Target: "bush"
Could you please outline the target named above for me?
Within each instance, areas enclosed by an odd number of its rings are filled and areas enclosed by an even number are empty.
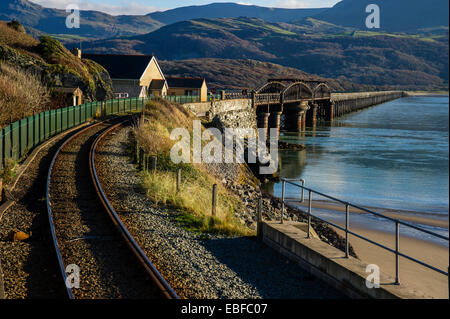
[[[157,155],[157,172],[143,173],[143,186],[148,196],[155,204],[176,209],[178,213],[176,219],[181,226],[192,231],[203,233],[216,233],[228,235],[249,235],[253,233],[235,218],[234,214],[240,203],[239,199],[231,193],[201,164],[180,163],[176,164],[171,161],[169,154],[174,141],[170,140],[170,133],[171,129],[178,127],[191,131],[193,116],[181,106],[161,99],[147,103],[144,113],[146,120],[140,120],[134,128],[134,135],[139,146],[144,148],[146,154]],[[218,201],[216,211],[216,216],[211,216],[211,204],[213,184],[218,184]],[[175,180],[176,172],[180,167],[182,171],[182,183],[179,193],[176,192]]]
[[[17,31],[12,22],[7,23],[0,20],[0,44],[4,44],[9,46],[13,48],[19,48],[29,50],[33,50],[39,42],[25,32]],[[18,29],[20,30],[20,26]]]
[[[12,20],[12,21],[7,23],[7,26],[17,31],[18,32],[22,33],[26,33],[26,31],[25,29],[20,22],[16,20]]]
[[[0,62],[0,126],[4,126],[10,123],[39,112],[45,109],[45,105],[49,100],[49,93],[47,88],[42,85],[40,77],[32,72],[15,68],[3,62]]]
[[[12,180],[15,175],[16,163],[11,159],[9,159],[5,161],[5,164],[2,170],[0,170],[0,178],[3,182],[4,185],[9,184]]]

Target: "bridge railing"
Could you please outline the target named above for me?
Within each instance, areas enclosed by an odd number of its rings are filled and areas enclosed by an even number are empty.
[[[149,98],[130,98],[126,99],[115,99],[102,102],[91,102],[76,106],[71,106],[58,109],[41,112],[10,124],[2,128],[0,132],[0,170],[4,168],[5,164],[10,160],[17,161],[29,152],[34,147],[46,140],[62,132],[91,120],[96,117],[105,116],[136,110],[141,110]]]
[[[247,99],[252,97],[248,94],[245,94],[241,92],[224,92],[223,97],[224,100],[237,99]]]
[[[303,191],[308,192],[307,231],[307,237],[310,238],[311,222],[311,217],[326,223],[345,232],[345,257],[349,258],[349,235],[352,235],[390,252],[395,255],[395,284],[400,284],[399,273],[399,256],[446,276],[448,281],[448,268],[447,272],[406,254],[401,252],[399,247],[400,235],[400,225],[404,226],[429,235],[436,238],[449,242],[449,238],[445,236],[418,226],[384,215],[354,204],[336,198],[304,186],[304,183],[301,185],[289,179],[282,178],[282,203],[281,222],[283,222],[286,204],[295,201],[301,203],[304,199]],[[350,230],[350,209],[352,208],[373,215],[392,222],[395,226],[395,250],[383,244],[368,238]],[[314,194],[345,206],[345,228],[341,226],[312,214],[312,199]],[[286,183],[302,190],[302,197],[301,201],[293,199],[286,198]]]
[[[314,99],[327,99],[331,98],[331,93],[329,92],[324,92],[318,91],[320,92],[314,92],[314,96],[313,94]]]
[[[262,94],[255,94],[255,105],[269,104],[272,103],[280,103],[280,93],[264,93]]]
[[[222,98],[221,94],[209,94],[208,97],[208,101],[214,101],[221,100]]]

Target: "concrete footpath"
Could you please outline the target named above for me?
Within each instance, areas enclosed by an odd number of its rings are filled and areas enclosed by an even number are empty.
[[[327,244],[316,238],[306,239],[307,234],[303,231],[297,222],[285,222],[282,224],[278,222],[263,222],[261,226],[261,237],[264,243],[271,247],[295,262],[308,271],[352,298],[402,299],[427,299],[431,297],[416,289],[403,284],[399,285],[394,285],[394,278],[380,272],[380,288],[368,288],[366,285],[366,279],[370,273],[366,271],[367,264],[358,259],[352,257],[346,258],[343,252]]]

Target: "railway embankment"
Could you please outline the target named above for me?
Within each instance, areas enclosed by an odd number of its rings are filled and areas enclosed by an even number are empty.
[[[149,173],[136,170],[136,164],[133,160],[134,154],[134,147],[130,128],[125,128],[112,135],[104,142],[99,150],[97,158],[99,168],[98,172],[102,185],[119,215],[145,252],[180,296],[187,298],[343,298],[342,294],[330,286],[305,272],[299,271],[298,266],[260,242],[253,236],[230,235],[213,232],[203,233],[186,225],[185,211],[172,205],[158,205],[148,196],[146,189],[142,187],[144,175]],[[175,188],[175,175],[171,174],[170,183]],[[242,192],[250,191],[242,189]]]

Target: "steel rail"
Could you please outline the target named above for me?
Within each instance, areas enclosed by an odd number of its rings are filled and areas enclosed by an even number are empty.
[[[65,140],[55,153],[53,157],[48,171],[46,185],[46,199],[47,211],[53,243],[58,261],[59,266],[64,283],[66,288],[66,292],[69,299],[74,299],[73,291],[66,284],[67,280],[66,267],[63,260],[59,246],[59,242],[56,234],[52,211],[52,209],[50,193],[51,177],[56,160],[59,155],[64,147],[71,141],[78,136],[91,129],[105,122],[100,122],[98,123],[89,125],[71,136]]]
[[[97,145],[103,139],[114,130],[123,125],[127,121],[123,121],[110,127],[100,134],[99,135],[92,144],[89,157],[90,159],[89,163],[90,167],[91,175],[96,191],[102,203],[109,215],[128,245],[159,289],[165,298],[170,299],[179,299],[179,297],[172,287],[167,282],[150,260],[146,254],[141,248],[123,223],[108,199],[102,187],[98,177],[95,162],[95,157]]]

